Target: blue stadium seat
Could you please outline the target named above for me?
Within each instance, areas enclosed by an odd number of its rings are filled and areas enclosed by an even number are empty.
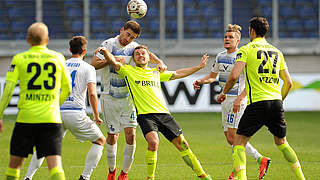
[[[306,34],[310,35],[307,37],[312,38],[319,38],[319,36],[318,32],[311,32]]]
[[[73,19],[74,18],[81,18],[83,14],[83,10],[78,8],[67,8],[67,15],[68,17]]]
[[[81,7],[83,3],[83,1],[75,0],[63,0],[64,6],[67,7],[71,7],[76,8],[77,7]]]
[[[189,8],[184,8],[184,17],[188,19],[194,19],[200,16],[198,15],[200,14],[198,10],[199,9],[197,9],[193,7],[187,7]]]
[[[315,8],[309,7],[303,7],[299,9],[299,13],[301,18],[304,18],[317,17],[317,14],[315,10],[313,9]]]
[[[158,32],[159,30],[160,22],[157,20],[153,20],[149,22],[149,28],[148,29],[153,32]]]
[[[170,18],[171,17],[176,17],[177,15],[177,11],[176,7],[168,7],[170,8],[166,9],[166,16]]]
[[[272,0],[257,0],[257,2],[259,6],[263,6],[272,7]]]
[[[124,23],[125,22],[119,21],[112,21],[111,20],[110,25],[108,29],[109,30],[111,30],[111,32],[119,32],[121,27],[123,27]]]
[[[102,3],[103,7],[109,8],[107,7],[120,7],[121,6],[121,2],[118,0],[102,0]],[[127,3],[129,2],[128,0]]]
[[[101,8],[90,8],[90,17],[93,18],[98,18],[101,17],[99,18],[103,17],[103,14]]]
[[[8,17],[11,19],[24,17],[24,10],[20,8],[12,7],[8,9]]]
[[[91,31],[96,32],[107,31],[107,26],[105,21],[101,20],[95,20],[91,21],[91,27],[90,25]]]
[[[9,30],[9,23],[7,22],[0,21],[0,31],[5,31],[5,32]]]
[[[204,29],[204,26],[202,22],[200,21],[195,20],[191,20],[186,22],[185,23],[185,30],[193,32],[195,31],[199,31]]]
[[[223,29],[223,24],[222,20],[212,19],[214,20],[210,20],[206,22],[207,29],[210,31],[215,31]]]
[[[305,20],[304,23],[304,29],[307,31],[314,31],[318,29],[318,21],[315,19],[308,19],[310,20]]]
[[[167,32],[166,34],[166,38],[169,39],[177,39],[177,32]]]
[[[208,37],[204,32],[200,31],[201,32],[196,32],[192,33],[192,38],[195,39],[207,38]]]
[[[121,10],[120,12],[119,8],[109,8],[105,9],[105,14],[107,18],[109,18],[120,17],[121,15]]]
[[[203,17],[207,19],[212,19],[213,17],[217,17],[219,16],[218,11],[218,9],[214,7],[206,7],[202,9],[201,12]]]
[[[294,32],[290,33],[291,37],[294,38],[307,38],[308,36],[308,34],[304,32]]]
[[[289,18],[294,17],[298,15],[297,9],[289,7],[280,7],[279,10],[280,11],[279,14],[282,18]]]
[[[177,21],[175,20],[169,20],[168,22],[167,20],[167,25],[166,26],[169,31],[176,31],[177,29]]]
[[[26,33],[24,32],[16,32],[18,33],[14,33],[14,39],[18,40],[21,39],[26,39]]]
[[[83,30],[83,24],[84,26],[83,21],[77,21],[79,20],[75,21],[72,21],[71,24],[71,30],[74,32],[82,32]]]
[[[272,7],[265,7],[261,8],[261,10],[262,16],[267,17],[272,17]]]
[[[93,39],[98,39],[102,40],[107,39],[108,36],[107,35],[105,32],[95,32],[97,33],[92,33],[90,37]]]
[[[160,12],[158,8],[156,8],[150,7],[152,8],[148,8],[147,12],[147,16],[150,17],[160,17]]]
[[[0,40],[7,40],[11,39],[10,35],[8,33],[0,32]]]
[[[303,22],[301,20],[295,19],[288,19],[286,22],[286,26],[288,30],[293,32],[302,31],[304,26]]]
[[[28,26],[28,24],[26,22],[22,21],[12,21],[11,24],[11,30],[15,32],[20,31],[26,31],[26,30]]]

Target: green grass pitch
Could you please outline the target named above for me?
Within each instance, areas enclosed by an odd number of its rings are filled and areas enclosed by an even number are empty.
[[[225,139],[221,126],[221,113],[175,113],[174,116],[183,129],[184,135],[189,143],[191,148],[198,158],[206,171],[217,179],[227,179],[232,169],[232,161],[231,150]],[[287,138],[290,144],[296,152],[300,160],[304,172],[307,179],[314,180],[320,180],[320,112],[286,112],[287,127]],[[178,152],[161,134],[160,141],[156,174],[156,179],[161,180],[193,180],[197,179],[190,168],[185,165]],[[251,140],[252,145],[257,148],[260,153],[271,158],[272,162],[267,174],[264,179],[269,180],[285,180],[296,179],[279,151],[274,144],[272,136],[264,126]],[[78,179],[83,169],[85,157],[91,145],[89,142],[81,143],[77,140],[68,132],[63,141],[63,165],[67,179]],[[4,116],[4,131],[0,136],[0,179],[4,179],[4,174],[8,165],[10,139],[14,122],[15,116]],[[134,163],[128,177],[132,180],[141,180],[146,178],[146,169],[144,160],[144,156],[147,145],[141,132],[140,127],[137,130],[137,146]],[[107,167],[106,154],[105,150],[98,166],[94,171],[91,179],[96,180],[101,180],[106,179],[107,173]],[[258,166],[254,159],[247,156],[247,171],[248,179],[258,179]],[[33,178],[39,180],[48,179],[49,173],[45,162]],[[120,135],[118,145],[118,169],[122,168],[122,156],[124,141],[124,136]],[[21,171],[21,180],[26,172],[31,157],[30,155]],[[106,132],[105,126],[101,126],[102,132]]]

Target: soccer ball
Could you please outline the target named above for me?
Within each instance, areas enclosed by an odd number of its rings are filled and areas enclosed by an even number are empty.
[[[127,5],[127,12],[130,16],[130,17],[134,19],[138,19],[144,17],[146,15],[147,11],[147,7],[146,3],[142,0],[130,0]]]

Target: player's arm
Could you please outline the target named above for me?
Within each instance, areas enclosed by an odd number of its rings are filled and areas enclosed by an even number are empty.
[[[240,75],[243,70],[244,66],[245,68],[246,63],[242,61],[237,61],[234,66],[231,73],[230,74],[226,83],[225,87],[222,92],[222,93],[218,95],[217,100],[217,102],[221,102],[225,100],[226,98],[226,93],[228,93],[232,88],[236,82]]]
[[[157,64],[157,69],[161,72],[165,72],[163,71],[167,70],[167,65],[153,53],[151,51],[150,53],[150,62],[154,64]]]
[[[107,60],[109,64],[113,66],[116,71],[119,71],[121,66],[122,66],[122,64],[116,60],[114,56],[106,49],[104,48],[102,48],[98,51],[104,55],[106,62]]]
[[[89,102],[91,107],[93,111],[93,114],[94,120],[97,124],[101,125],[103,121],[100,119],[98,109],[98,98],[96,88],[96,83],[91,82],[87,84],[88,88],[88,92]]]
[[[13,93],[16,83],[11,81],[6,81],[6,82],[2,96],[0,102],[0,132],[2,132],[3,128],[3,123],[2,118],[3,120],[3,115],[4,111],[8,105],[13,94]]]
[[[103,68],[108,65],[108,61],[107,61],[101,57],[99,59],[98,55],[99,57],[98,52],[101,56],[103,54],[99,53],[99,50],[102,48],[100,47],[96,49],[94,53],[94,55],[92,59],[90,64],[94,67],[95,67],[96,70]]]
[[[235,113],[240,112],[240,108],[242,100],[246,97],[246,93],[245,89],[244,89],[241,94],[237,96],[237,97],[233,103],[233,112]]]
[[[198,66],[191,67],[189,68],[185,68],[177,70],[173,73],[170,79],[170,80],[179,79],[190,75],[196,72],[205,67],[206,63],[207,63],[208,59],[209,56],[206,54],[205,53],[202,57],[201,62]]]
[[[206,76],[200,79],[196,80],[193,84],[194,89],[200,89],[200,85],[203,84],[209,84],[215,81],[218,75],[218,73],[213,72],[209,72],[211,73]]]
[[[282,69],[284,70],[280,70],[279,74],[281,79],[283,80],[283,84],[281,90],[282,100],[284,100],[288,94],[293,84],[289,73],[288,69]]]
[[[59,99],[59,105],[61,106],[65,101],[68,97],[72,91],[72,82],[70,74],[67,69],[66,65],[63,61],[62,63],[62,67],[61,82],[61,89]],[[64,60],[64,57],[63,58]]]

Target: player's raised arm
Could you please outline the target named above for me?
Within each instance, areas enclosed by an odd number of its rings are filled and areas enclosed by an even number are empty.
[[[170,80],[179,79],[190,75],[196,72],[205,67],[206,63],[207,63],[208,59],[209,56],[206,54],[205,53],[202,57],[201,62],[198,66],[191,67],[189,68],[185,68],[177,70],[175,72],[170,79]]]
[[[96,70],[104,68],[107,64],[108,66],[108,62],[106,61],[101,53],[99,53],[99,50],[102,48],[100,47],[96,49],[94,53],[94,55],[90,63],[93,67],[95,67]]]
[[[151,51],[150,53],[150,62],[156,64],[157,64],[157,69],[161,72],[165,72],[163,71],[167,70],[167,65],[153,53]]]
[[[215,81],[218,75],[218,74],[214,72],[209,72],[211,73],[206,76],[200,79],[196,80],[193,84],[194,89],[196,90],[200,89],[200,85],[203,84],[209,84]]]
[[[117,61],[113,55],[106,49],[105,48],[101,48],[99,52],[103,54],[107,62],[113,66],[116,71],[118,71],[122,65],[121,63]]]

